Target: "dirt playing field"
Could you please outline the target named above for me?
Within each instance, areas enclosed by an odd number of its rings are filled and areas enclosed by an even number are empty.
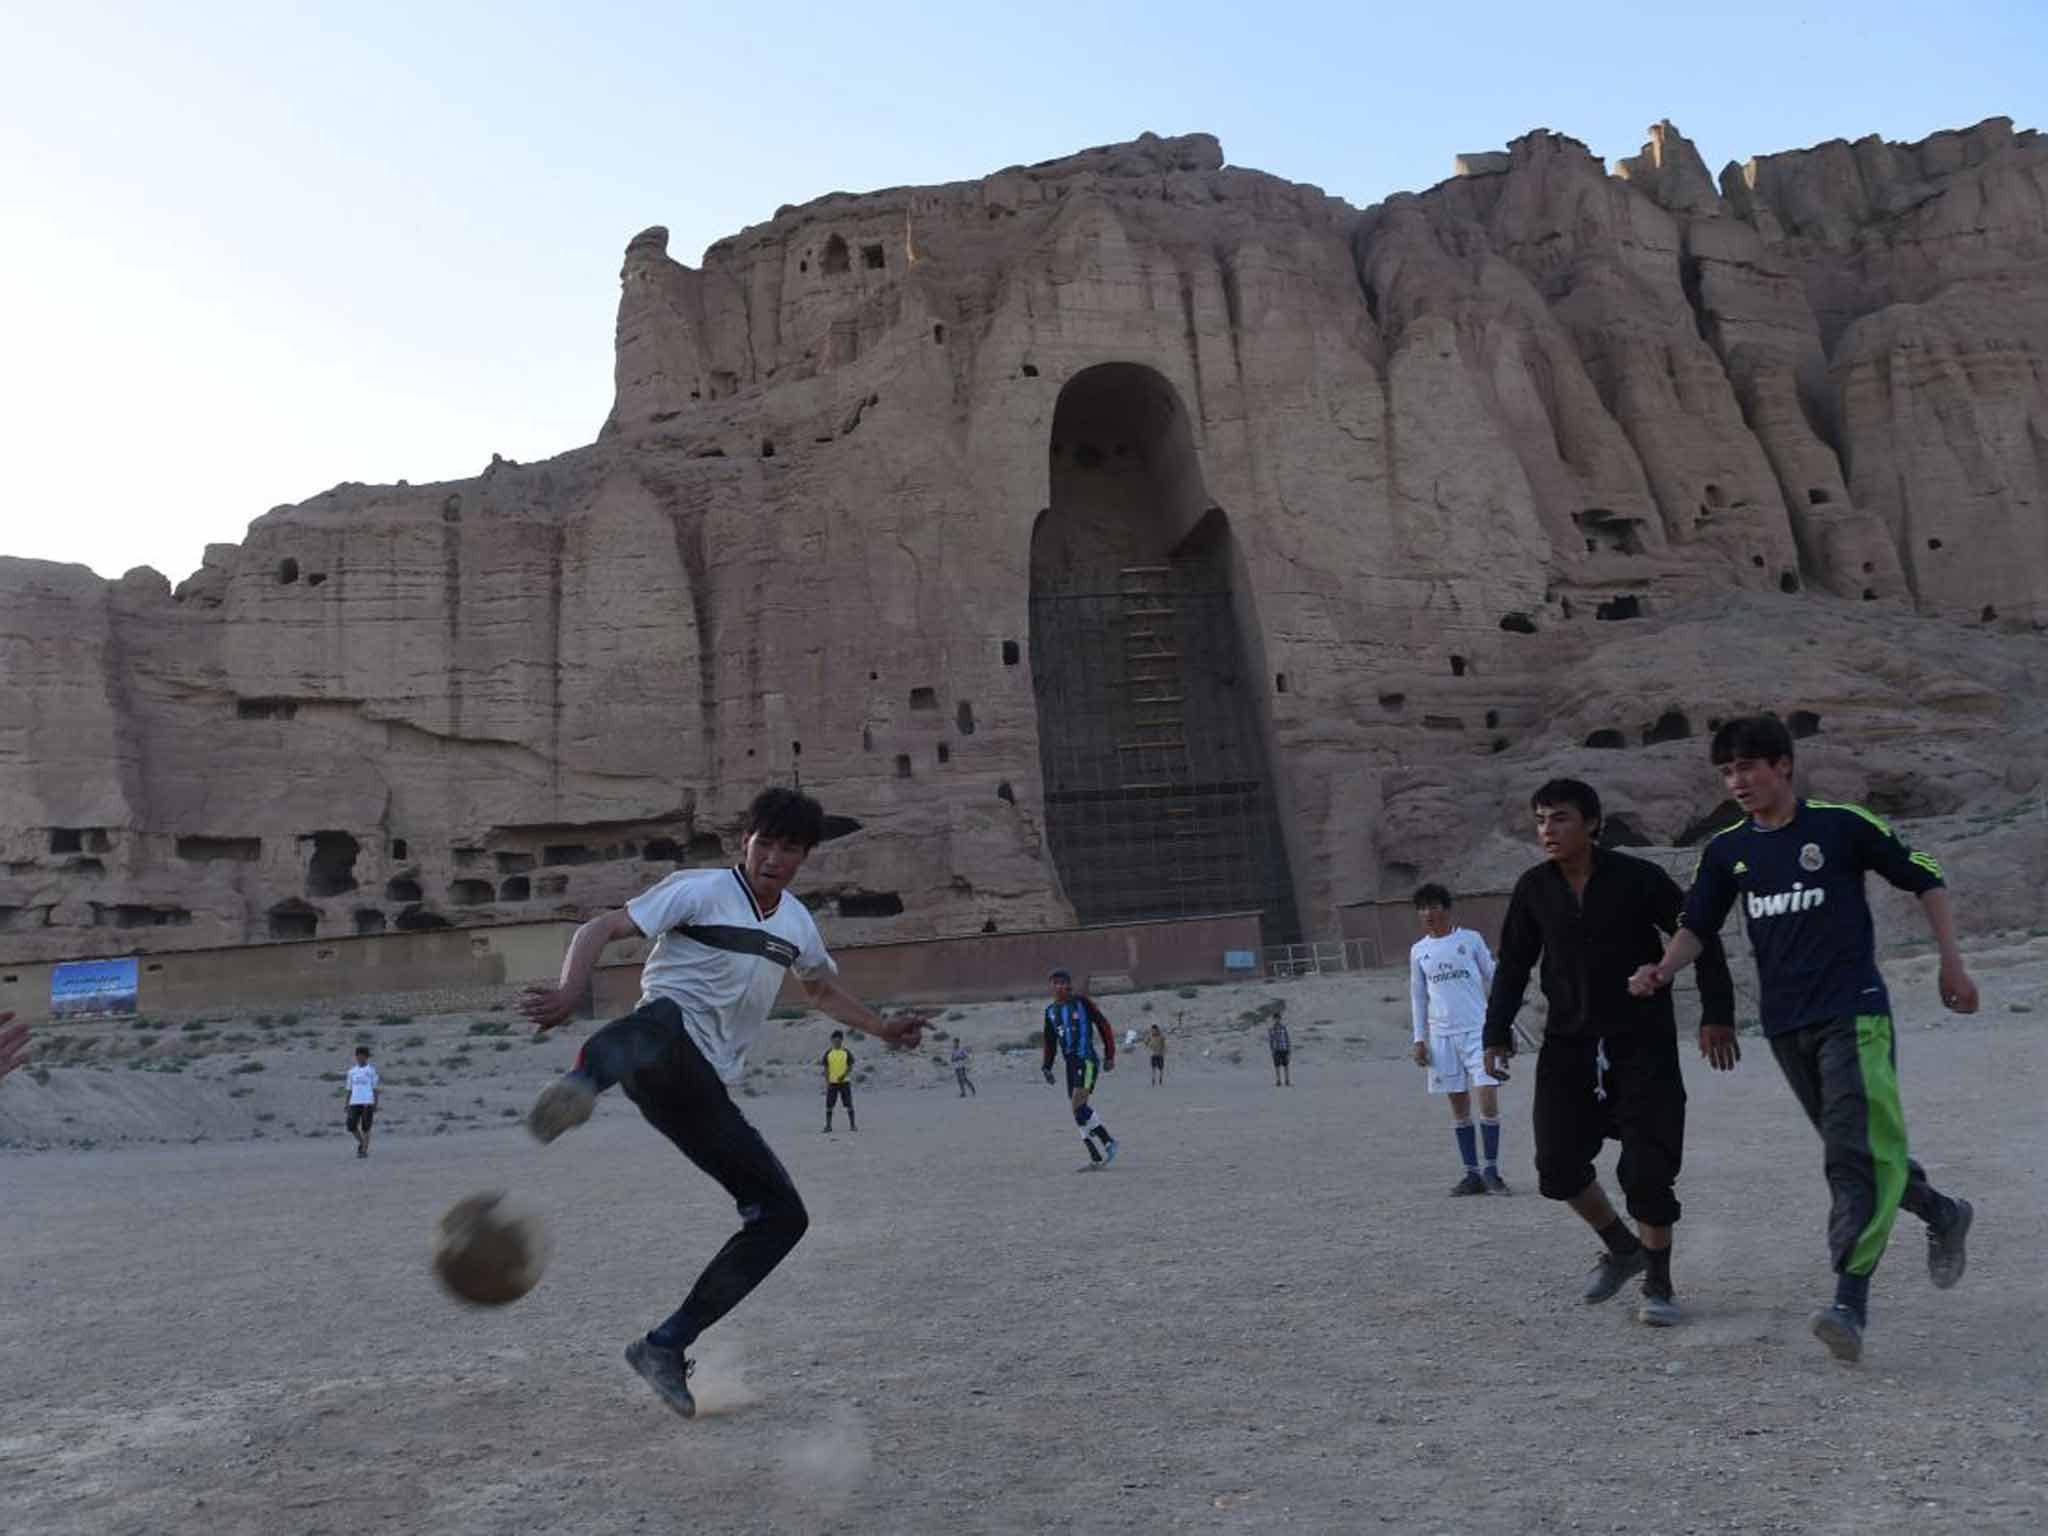
[[[673,1419],[618,1358],[626,1340],[665,1314],[734,1223],[730,1204],[619,1102],[549,1149],[504,1116],[569,1060],[576,1037],[467,1055],[391,1096],[394,1125],[363,1163],[340,1132],[334,1085],[282,1080],[335,1065],[350,1033],[197,1057],[182,1075],[70,1065],[0,1085],[0,1129],[13,1143],[100,1142],[0,1157],[0,1527],[43,1534],[432,1533],[1432,1530],[1632,1532],[2037,1531],[2048,1518],[2048,1338],[2039,1033],[2048,947],[2037,939],[1978,957],[1985,1013],[1934,1028],[1926,962],[1897,962],[1903,1080],[1916,1152],[1980,1210],[1967,1279],[1952,1293],[1928,1286],[1918,1224],[1904,1217],[1875,1289],[1872,1334],[1861,1367],[1834,1364],[1804,1328],[1827,1291],[1819,1149],[1758,1039],[1732,1079],[1695,1070],[1676,1277],[1688,1324],[1662,1334],[1575,1299],[1595,1244],[1567,1212],[1534,1196],[1522,1070],[1504,1092],[1511,1199],[1446,1199],[1456,1168],[1444,1110],[1406,1060],[1396,976],[1103,1000],[1120,1028],[1186,1012],[1165,1087],[1149,1087],[1142,1053],[1128,1050],[1098,1100],[1125,1153],[1111,1172],[1089,1175],[1062,1099],[1019,1052],[1031,1005],[955,1010],[946,1028],[976,1043],[979,1097],[962,1101],[934,1056],[888,1062],[859,1090],[860,1133],[825,1137],[808,1075],[823,1028],[787,1022],[747,1109],[785,1158],[812,1208],[813,1230],[788,1263],[702,1344],[697,1422]],[[537,1292],[496,1313],[463,1308],[435,1290],[426,1261],[437,1213],[463,1193],[506,1187],[546,1214],[556,1251]],[[1276,1090],[1251,1016],[1271,998],[1288,999],[1297,1086]],[[111,1147],[122,1114],[208,1138]],[[392,1024],[379,1041],[420,1029],[431,1054],[475,1019]]]

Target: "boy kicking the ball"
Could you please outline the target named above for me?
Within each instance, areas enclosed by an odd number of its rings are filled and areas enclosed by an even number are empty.
[[[1428,1092],[1446,1094],[1464,1175],[1450,1192],[1455,1196],[1511,1193],[1498,1168],[1500,1128],[1496,1077],[1486,1070],[1482,1039],[1488,989],[1494,976],[1494,960],[1483,938],[1472,930],[1452,926],[1453,897],[1447,887],[1432,882],[1416,890],[1413,900],[1425,935],[1411,947],[1411,999],[1414,1061],[1428,1069]],[[1480,1119],[1476,1135],[1471,1117],[1471,1104],[1476,1092]],[[1479,1142],[1484,1139],[1484,1169],[1482,1174]]]
[[[693,1416],[688,1347],[767,1277],[808,1229],[808,1214],[785,1168],[734,1103],[728,1089],[742,1080],[747,1052],[790,970],[798,976],[813,1007],[891,1044],[916,1047],[927,1020],[912,1014],[884,1020],[837,985],[836,968],[806,908],[785,890],[823,834],[823,811],[817,801],[792,789],[771,787],[750,808],[741,864],[732,868],[675,872],[621,908],[585,923],[572,938],[557,985],[529,987],[520,1010],[543,1031],[571,1018],[607,942],[644,937],[654,940],[643,968],[642,995],[635,1011],[598,1029],[579,1052],[575,1068],[542,1092],[529,1117],[529,1129],[545,1144],[590,1118],[598,1095],[616,1084],[656,1129],[735,1198],[742,1225],[707,1266],[679,1308],[624,1351],[628,1362],[675,1412]]]
[[[1940,863],[1910,848],[1882,819],[1862,807],[1802,798],[1795,792],[1792,736],[1781,721],[1769,715],[1732,719],[1717,729],[1709,752],[1727,792],[1746,815],[1709,838],[1701,853],[1680,929],[1659,960],[1638,970],[1630,986],[1639,995],[1655,995],[1721,928],[1731,907],[1740,901],[1759,970],[1761,1026],[1788,1084],[1822,1139],[1831,1206],[1827,1237],[1836,1278],[1834,1302],[1813,1314],[1811,1329],[1838,1360],[1860,1359],[1870,1282],[1901,1206],[1926,1224],[1930,1280],[1944,1290],[1962,1279],[1973,1212],[1969,1201],[1938,1192],[1908,1152],[1888,994],[1875,960],[1874,927],[1864,886],[1867,871],[1919,898],[1938,949],[1942,1000],[1953,1012],[1974,1013],[1979,996],[1960,955]],[[1728,1067],[1740,1057],[1731,1038]]]

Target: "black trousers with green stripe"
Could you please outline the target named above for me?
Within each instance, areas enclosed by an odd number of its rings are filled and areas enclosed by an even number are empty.
[[[1771,1038],[1770,1043],[1785,1078],[1823,1139],[1825,1172],[1832,1198],[1828,1241],[1835,1270],[1861,1276],[1873,1272],[1886,1246],[1899,1207],[1932,1221],[1942,1202],[1920,1165],[1909,1157],[1903,1111],[1896,1074],[1896,1051],[1891,1018],[1885,1015],[1857,1015],[1824,1020]]]

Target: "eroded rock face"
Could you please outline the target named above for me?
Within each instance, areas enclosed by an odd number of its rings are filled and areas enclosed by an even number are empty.
[[[1575,141],[1543,131],[1461,162],[1455,179],[1360,212],[1311,188],[1227,166],[1213,138],[1145,139],[962,184],[821,198],[711,247],[697,270],[671,260],[658,227],[631,241],[621,276],[615,405],[595,445],[444,486],[346,486],[261,518],[173,593],[149,571],[102,583],[80,568],[0,560],[0,951],[21,959],[593,912],[677,865],[732,858],[744,805],[764,781],[801,781],[839,818],[800,886],[837,941],[1062,924],[1076,913],[1047,836],[1047,801],[1079,798],[1045,711],[1102,709],[1106,740],[1138,740],[1129,696],[1090,700],[1074,662],[1033,641],[1035,534],[1058,527],[1061,591],[1114,590],[1132,561],[1227,586],[1238,653],[1207,679],[1256,730],[1273,800],[1301,929],[1333,934],[1341,908],[1508,846],[1529,776],[1572,761],[1620,785],[1645,836],[1675,838],[1701,793],[1700,742],[1641,736],[1756,704],[1820,712],[1831,722],[1818,768],[1949,783],[1961,814],[2038,785],[2037,625],[2048,620],[2046,153],[2002,119],[1918,145],[1830,144],[1708,177],[1695,149],[1668,123],[1614,176]],[[1143,370],[1144,411],[1100,404],[1107,363]],[[2040,894],[2011,882],[1999,920],[2029,921]],[[1582,745],[1618,730],[1625,752]]]

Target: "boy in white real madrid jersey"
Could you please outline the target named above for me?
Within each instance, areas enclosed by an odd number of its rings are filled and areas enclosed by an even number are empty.
[[[1908,1150],[1888,992],[1876,964],[1874,925],[1864,886],[1868,872],[1919,898],[1938,949],[1941,1000],[1957,1013],[1976,1012],[1979,995],[1960,954],[1941,867],[1931,855],[1911,849],[1885,821],[1860,806],[1802,798],[1795,792],[1793,737],[1776,716],[1731,719],[1717,728],[1709,752],[1725,789],[1746,815],[1713,835],[1703,847],[1678,930],[1659,962],[1641,967],[1629,982],[1636,995],[1652,996],[1719,931],[1731,908],[1740,905],[1758,967],[1761,1027],[1788,1084],[1822,1139],[1831,1207],[1827,1236],[1836,1279],[1834,1302],[1812,1315],[1811,1330],[1837,1359],[1860,1359],[1870,1283],[1900,1207],[1926,1223],[1930,1280],[1944,1290],[1962,1279],[1973,1210],[1969,1201],[1938,1192]]]
[[[1447,1094],[1463,1176],[1450,1192],[1455,1196],[1511,1193],[1498,1168],[1500,1132],[1496,1077],[1486,1071],[1483,1036],[1487,999],[1494,972],[1494,959],[1479,933],[1452,925],[1453,896],[1445,886],[1431,882],[1417,889],[1413,900],[1425,935],[1410,950],[1413,1060],[1428,1068],[1428,1092]],[[1476,1092],[1480,1121],[1476,1133],[1470,1111]]]
[[[927,1020],[913,1014],[885,1020],[836,985],[836,968],[808,912],[786,889],[823,833],[823,812],[818,802],[790,788],[770,788],[756,797],[750,809],[740,866],[675,872],[621,908],[585,923],[572,938],[557,985],[528,987],[520,1010],[544,1031],[571,1018],[607,942],[644,936],[654,941],[643,967],[643,993],[634,1013],[598,1028],[579,1053],[575,1068],[541,1093],[528,1120],[534,1137],[547,1143],[589,1118],[599,1094],[617,1084],[655,1128],[735,1198],[743,1225],[711,1260],[678,1310],[625,1349],[627,1361],[677,1414],[694,1416],[686,1349],[745,1296],[793,1249],[809,1225],[806,1210],[787,1172],[727,1092],[743,1078],[746,1053],[790,971],[796,972],[813,1007],[891,1044],[916,1047]]]

